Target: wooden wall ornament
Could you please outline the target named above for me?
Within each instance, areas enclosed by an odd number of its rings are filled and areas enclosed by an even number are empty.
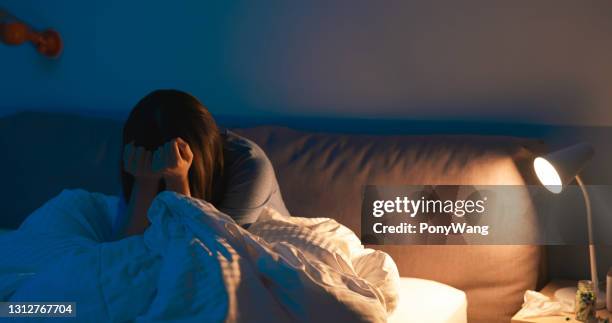
[[[48,29],[40,32],[35,31],[25,23],[17,19],[7,12],[0,9],[0,39],[4,44],[14,46],[29,42],[36,48],[38,52],[44,56],[51,58],[56,58],[60,56],[63,46],[62,38],[58,32],[52,29]]]

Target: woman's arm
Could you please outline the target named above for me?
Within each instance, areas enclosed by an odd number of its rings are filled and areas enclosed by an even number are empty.
[[[225,158],[225,170],[227,178],[227,185],[222,199],[217,208],[232,217],[238,224],[245,226],[256,221],[265,206],[269,206],[284,215],[290,216],[283,201],[272,163],[261,148],[253,142],[232,132],[228,131],[226,135],[224,158]]]
[[[129,221],[125,234],[128,236],[141,234],[145,231],[149,224],[147,213],[152,201],[158,193],[159,184],[159,180],[135,179],[127,209],[127,214]]]
[[[127,208],[127,213],[128,223],[125,234],[129,236],[143,233],[149,224],[147,217],[148,208],[158,192],[161,176],[152,170],[152,153],[141,147],[135,147],[133,143],[125,145],[124,152],[124,170],[133,176],[134,180]]]

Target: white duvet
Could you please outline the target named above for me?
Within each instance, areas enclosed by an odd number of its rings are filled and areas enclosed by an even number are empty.
[[[359,240],[350,230],[331,219],[284,217],[267,208],[247,232],[209,203],[168,192],[159,193],[148,213],[151,225],[144,234],[106,243],[111,235],[111,223],[115,200],[103,195],[79,190],[66,190],[33,213],[17,231],[0,236],[0,301],[76,301],[77,321],[96,322],[152,321],[247,322],[342,322],[384,322],[397,303],[398,274],[396,266],[387,254],[362,247]]]

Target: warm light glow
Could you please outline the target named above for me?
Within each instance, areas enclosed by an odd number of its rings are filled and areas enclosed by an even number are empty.
[[[560,193],[562,190],[562,182],[560,177],[557,171],[551,163],[547,160],[541,157],[537,157],[534,161],[534,168],[537,176],[541,183],[550,191],[554,193]]]

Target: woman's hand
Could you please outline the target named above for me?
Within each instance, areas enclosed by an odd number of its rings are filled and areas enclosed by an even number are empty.
[[[183,195],[190,196],[188,173],[193,160],[193,154],[187,142],[180,138],[176,138],[159,147],[153,152],[151,167],[153,172],[162,176],[165,181],[167,190],[174,191]]]
[[[133,142],[125,145],[123,154],[124,170],[135,178],[136,181],[157,181],[161,178],[161,174],[155,172],[152,168],[152,153],[143,147],[136,147]]]
[[[176,138],[159,147],[153,152],[148,151],[143,147],[137,147],[132,143],[127,144],[124,148],[124,168],[126,172],[134,176],[136,183],[146,187],[156,188],[159,180],[163,178],[166,184],[167,189],[190,197],[188,173],[190,167],[193,160],[193,154],[187,142],[180,138]]]

